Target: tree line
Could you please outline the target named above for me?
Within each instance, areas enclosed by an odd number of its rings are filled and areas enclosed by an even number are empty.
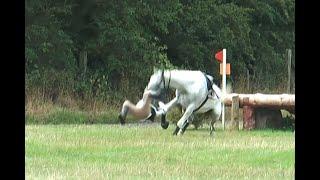
[[[201,70],[212,75],[219,81],[219,65],[214,59],[214,53],[223,48],[227,48],[227,59],[232,65],[231,81],[235,83],[249,71],[251,77],[262,82],[263,86],[275,88],[286,81],[286,49],[293,49],[293,67],[294,65],[295,35],[295,0],[206,0],[197,1],[187,0],[119,0],[26,0],[25,5],[25,51],[26,73],[26,87],[27,93],[35,88],[39,88],[52,99],[55,94],[67,93],[76,97],[83,98],[119,99],[124,94],[134,97],[144,89],[154,68],[175,68]]]

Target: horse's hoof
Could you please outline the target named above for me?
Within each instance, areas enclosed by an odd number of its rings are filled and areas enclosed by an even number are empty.
[[[182,127],[181,133],[183,134],[189,125],[190,123],[187,122],[183,128]]]
[[[121,115],[121,113],[118,117],[119,120],[122,126],[123,125],[125,124],[125,120]]]
[[[178,125],[173,133],[173,135],[177,135],[178,131],[179,133],[180,127],[179,129]]]
[[[164,122],[161,122],[161,126],[163,129],[167,129],[169,125],[169,122],[167,120],[166,122],[162,123]]]
[[[169,123],[170,122],[166,121],[166,115],[162,115],[161,118],[161,126],[163,129],[167,129],[169,125]]]
[[[184,132],[183,130],[178,130],[180,131],[176,134],[179,136],[181,136],[185,133]]]

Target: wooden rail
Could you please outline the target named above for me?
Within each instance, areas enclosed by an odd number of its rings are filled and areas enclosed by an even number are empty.
[[[241,129],[244,127],[240,127],[239,118],[239,108],[243,108],[243,124],[245,129],[251,129],[255,127],[252,127],[254,123],[254,117],[253,113],[255,108],[260,108],[279,109],[283,109],[287,110],[292,113],[295,113],[295,94],[259,94],[261,93],[253,94],[239,94],[234,93],[230,94],[227,94],[223,99],[225,106],[231,106],[231,123],[234,130],[239,124],[239,129]]]

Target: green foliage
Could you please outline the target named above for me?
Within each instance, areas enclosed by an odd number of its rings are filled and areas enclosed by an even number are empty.
[[[74,49],[74,45],[72,40],[70,36],[64,29],[65,24],[68,24],[66,19],[71,17],[71,5],[64,4],[59,1],[44,1],[28,0],[26,3],[26,16],[25,49],[27,68],[27,72],[33,71],[39,66],[47,68],[53,68],[59,70],[63,70],[72,71],[76,67],[75,60],[76,60],[73,54]]]
[[[295,118],[294,116],[290,114],[290,115],[283,118],[283,122],[282,127],[283,130],[289,130],[294,131],[295,129]]]
[[[232,65],[232,81],[238,81],[249,69],[252,81],[262,84],[259,90],[275,88],[285,82],[286,71],[285,50],[290,47],[293,51],[293,65],[295,61],[294,51],[295,47],[295,0],[289,0],[258,0],[235,1],[225,0],[215,0],[193,1],[184,0],[162,1],[149,0],[145,1],[92,1],[60,0],[54,1],[26,0],[26,14],[25,51],[27,89],[33,86],[39,87],[48,85],[52,79],[60,85],[57,91],[70,91],[76,96],[86,96],[90,98],[122,100],[124,96],[137,99],[137,94],[143,90],[154,68],[181,68],[202,70],[219,79],[219,65],[214,59],[214,53],[223,48],[227,49],[227,59]],[[87,53],[87,62],[82,55],[83,51]],[[42,75],[49,72],[49,76]],[[46,80],[47,76],[50,80]]]

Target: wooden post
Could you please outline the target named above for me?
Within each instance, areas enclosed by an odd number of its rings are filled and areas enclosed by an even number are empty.
[[[239,130],[243,130],[243,127],[244,127],[244,120],[243,120],[243,115],[242,116],[240,116],[240,108],[238,112],[239,112],[239,120],[238,121],[239,121],[238,125],[240,125],[238,127]],[[242,114],[244,114],[242,113]],[[242,111],[243,112],[243,111]]]
[[[254,109],[252,107],[248,106],[244,106],[243,109],[243,123],[244,129],[249,130],[254,129],[255,125],[254,113]]]
[[[243,123],[244,129],[250,130],[254,128],[255,126],[254,111],[253,107],[249,106],[243,106]],[[246,97],[242,100],[245,102],[249,101],[249,99],[250,98]]]
[[[86,50],[82,50],[81,52],[80,50],[79,57],[79,67],[82,71],[83,75],[85,76],[87,69],[87,52]]]
[[[239,125],[239,96],[237,95],[233,95],[235,96],[232,96],[231,114],[231,128],[232,130],[236,129]]]
[[[291,57],[292,53],[291,49],[288,49],[287,51],[287,55],[288,69],[288,80],[287,89],[287,93],[290,93],[291,77]]]

